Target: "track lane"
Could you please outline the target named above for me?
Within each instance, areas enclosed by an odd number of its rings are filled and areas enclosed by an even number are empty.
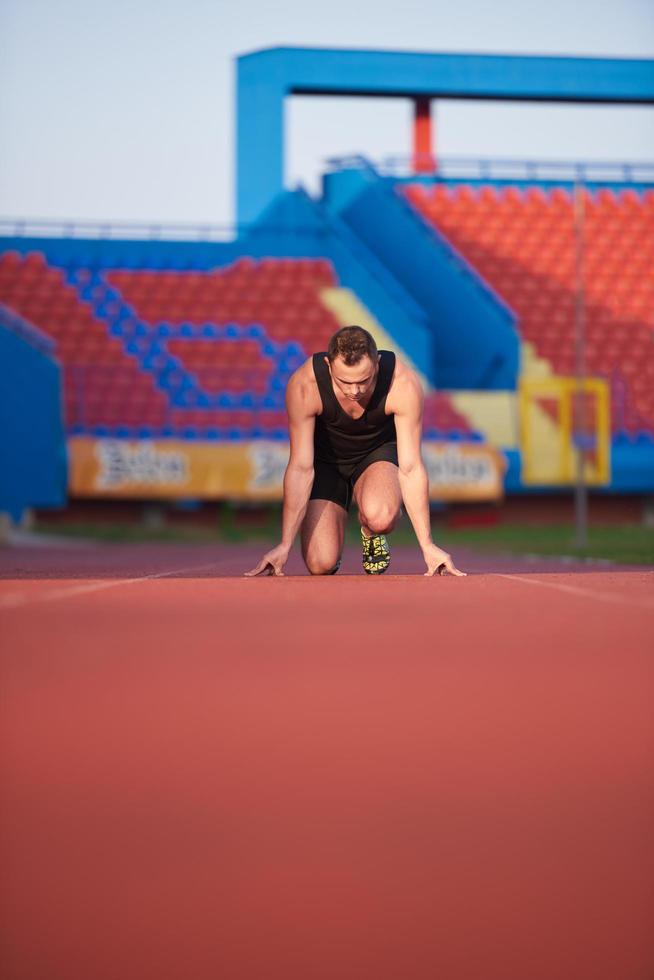
[[[1,735],[4,807],[0,826],[2,958],[9,980],[99,978],[300,978],[508,980],[567,978],[642,980],[652,962],[651,910],[654,905],[653,652],[654,617],[648,608],[628,609],[587,596],[480,573],[463,580],[423,578],[413,554],[410,576],[257,579],[164,576],[116,583],[110,588],[3,611]],[[535,574],[538,580],[609,594],[621,589],[646,603],[653,583],[650,571]],[[79,588],[80,580],[5,581],[6,588]]]

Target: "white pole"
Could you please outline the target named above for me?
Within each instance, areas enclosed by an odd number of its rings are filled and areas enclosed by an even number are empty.
[[[586,397],[582,385],[586,375],[585,340],[586,326],[585,315],[584,268],[584,187],[576,178],[574,189],[575,277],[575,372],[577,383],[574,400],[573,423],[573,442],[576,452],[575,515],[575,545],[581,549],[587,548],[588,532],[588,492],[585,475],[585,445],[587,413],[586,408]]]

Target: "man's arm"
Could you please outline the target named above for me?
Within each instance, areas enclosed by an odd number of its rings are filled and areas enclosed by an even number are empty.
[[[422,417],[424,398],[421,386],[418,379],[413,372],[406,372],[398,383],[398,388],[394,395],[399,471],[399,481],[405,507],[413,526],[427,566],[427,576],[446,572],[458,576],[466,575],[455,567],[449,554],[436,546],[432,540],[429,505],[429,490],[428,479],[421,452]]]
[[[289,420],[290,450],[289,462],[285,472],[283,488],[284,492],[282,530],[282,544],[290,551],[306,511],[314,477],[314,442],[315,414],[308,395],[306,383],[294,376],[289,383],[286,396],[286,403]]]
[[[283,569],[306,511],[314,477],[314,442],[315,414],[303,367],[289,379],[286,395],[286,406],[289,420],[290,452],[289,461],[284,475],[283,490],[282,540],[278,546],[265,554],[257,566],[245,575],[254,576],[266,571],[274,575],[283,575]]]

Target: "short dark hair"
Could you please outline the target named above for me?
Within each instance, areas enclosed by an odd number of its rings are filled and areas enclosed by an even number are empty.
[[[340,329],[330,339],[327,352],[328,359],[332,364],[337,357],[341,357],[347,366],[354,366],[367,355],[374,362],[378,353],[375,341],[371,334],[360,326],[352,325]]]

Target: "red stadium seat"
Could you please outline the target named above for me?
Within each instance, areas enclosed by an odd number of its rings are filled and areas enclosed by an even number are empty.
[[[462,185],[451,187],[436,185],[431,196],[418,185],[405,185],[405,193],[428,222],[436,226],[515,311],[523,337],[535,344],[537,351],[548,358],[557,372],[566,374],[575,367],[572,340],[575,318],[576,289],[574,212],[572,192],[566,188],[544,189],[507,187],[498,194],[485,187],[478,194]],[[583,197],[586,212],[584,271],[585,322],[596,370],[620,371],[629,391],[636,364],[642,366],[648,349],[651,362],[654,297],[654,282],[649,274],[654,262],[654,191],[640,193],[630,189],[618,193],[608,188]],[[637,407],[648,426],[654,431],[654,409],[639,393]]]

